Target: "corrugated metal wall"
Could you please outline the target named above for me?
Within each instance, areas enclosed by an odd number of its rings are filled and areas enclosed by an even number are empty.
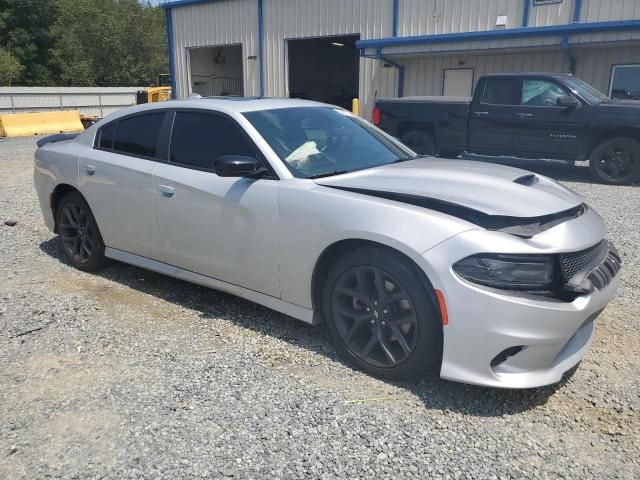
[[[399,13],[398,36],[422,35],[472,31],[488,30],[505,27],[496,27],[496,22],[498,15],[507,15],[507,23],[506,28],[516,28],[522,25],[524,2],[519,0],[400,0],[399,7]]]
[[[640,18],[640,1],[636,0],[582,0],[582,5],[580,22],[593,22],[617,20],[628,20]]]
[[[258,46],[258,13],[256,0],[222,0],[214,2],[172,9],[174,51],[177,91],[178,97],[186,97],[189,93],[190,78],[189,57],[188,47],[195,47],[236,44],[242,44],[244,87],[245,95],[259,95],[259,63],[258,59],[248,60],[249,56],[259,57]]]
[[[265,94],[269,96],[288,96],[287,63],[287,46],[286,39],[353,34],[360,34],[361,39],[388,37],[392,35],[392,2],[388,0],[269,0],[264,2],[265,60]],[[359,87],[362,115],[369,118],[376,96],[392,96],[396,87],[397,75],[394,69],[382,68],[379,61],[361,58],[360,63],[360,83]]]
[[[579,49],[575,50],[575,55],[577,62],[576,76],[586,81],[604,93],[608,95],[612,66],[622,64],[640,64],[640,47],[621,47],[615,48],[599,48]]]
[[[103,117],[122,108],[136,104],[136,92],[145,87],[0,87],[0,113],[20,113],[59,110],[78,110],[82,114]]]
[[[405,95],[410,96],[437,96],[442,95],[444,69],[455,68],[474,68],[474,87],[479,77],[490,73],[507,72],[537,71],[546,72],[563,72],[568,70],[568,65],[563,52],[540,52],[475,55],[457,55],[435,56],[423,58],[406,59],[402,62],[405,66]]]

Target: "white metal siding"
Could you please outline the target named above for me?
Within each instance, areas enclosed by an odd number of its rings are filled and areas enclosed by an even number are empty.
[[[600,48],[580,49],[575,51],[577,63],[576,76],[586,81],[602,92],[608,95],[612,66],[623,64],[640,64],[640,47],[620,47],[618,48]]]
[[[280,97],[287,96],[287,50],[286,39],[353,34],[359,34],[361,39],[388,37],[392,35],[392,0],[265,0],[263,6],[265,42],[265,95]],[[362,116],[368,118],[373,107],[375,97],[392,96],[396,88],[397,74],[394,68],[382,68],[381,63],[375,60],[360,58],[359,88]]]
[[[259,95],[259,60],[250,60],[246,57],[253,56],[258,57],[258,13],[256,0],[221,0],[209,3],[171,9],[173,28],[174,54],[177,91],[178,97],[186,97],[190,94],[189,63],[188,48],[195,47],[236,44],[242,44],[244,88],[245,94],[250,96]]]
[[[399,0],[398,36],[410,36],[499,29],[506,28],[496,26],[497,15],[507,15],[507,28],[521,27],[524,9],[524,1],[518,0]]]
[[[640,1],[636,0],[583,0],[582,5],[580,22],[594,22],[620,20],[630,20],[640,18]]]
[[[436,56],[404,60],[405,70],[405,95],[410,96],[437,96],[442,95],[444,69],[453,68],[474,68],[474,85],[481,76],[492,73],[533,71],[548,72],[566,72],[569,68],[563,52],[536,52],[499,54],[481,55],[458,55]]]

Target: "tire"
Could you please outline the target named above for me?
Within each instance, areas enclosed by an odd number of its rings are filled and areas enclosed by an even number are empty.
[[[76,268],[83,271],[94,271],[107,265],[108,261],[104,255],[105,246],[97,224],[89,206],[83,196],[78,192],[70,192],[61,199],[56,211],[56,224],[62,251],[70,263]]]
[[[405,144],[419,155],[432,156],[436,154],[436,146],[432,136],[426,132],[418,130],[414,130],[407,133],[401,138],[401,142]]]
[[[640,142],[627,137],[615,137],[602,142],[592,151],[589,164],[591,173],[594,178],[601,182],[613,185],[618,185],[630,183],[640,179]]]
[[[390,380],[401,380],[421,375],[440,365],[442,356],[442,332],[441,317],[432,300],[435,295],[428,283],[413,263],[402,255],[390,249],[372,246],[352,251],[340,258],[330,269],[322,291],[322,308],[328,331],[339,352],[359,368],[373,375]]]

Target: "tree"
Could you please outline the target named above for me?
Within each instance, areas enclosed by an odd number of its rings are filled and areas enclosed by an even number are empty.
[[[12,82],[18,80],[23,73],[25,67],[8,51],[0,46],[0,85],[5,86],[11,86]]]

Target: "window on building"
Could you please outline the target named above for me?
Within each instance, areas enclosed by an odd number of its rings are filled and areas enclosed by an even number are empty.
[[[609,97],[617,99],[625,99],[640,100],[640,65],[618,65],[613,67],[609,92]]]
[[[112,148],[120,153],[136,156],[154,157],[156,152],[156,147],[159,133],[165,113],[159,112],[157,113],[140,115],[124,119],[119,121]]]
[[[563,1],[561,0],[534,0],[534,6],[542,5],[551,4],[561,3]]]
[[[498,105],[520,105],[521,102],[522,82],[515,78],[501,78],[491,78],[487,79],[483,93],[482,99],[482,103]]]
[[[174,120],[170,151],[170,162],[201,168],[212,169],[214,160],[222,155],[232,155],[255,156],[255,151],[251,143],[232,120],[222,116],[189,112],[178,112]]]
[[[558,98],[567,94],[560,86],[548,80],[540,79],[526,79],[523,81],[522,96],[522,105],[533,106],[555,106]]]

